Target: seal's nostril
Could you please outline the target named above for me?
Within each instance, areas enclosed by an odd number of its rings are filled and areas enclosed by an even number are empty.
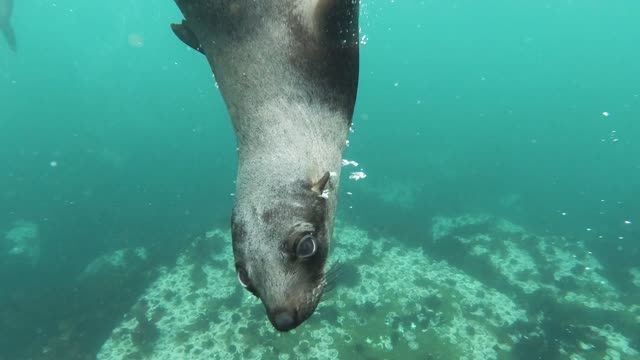
[[[295,313],[288,311],[281,311],[274,316],[274,324],[277,330],[282,331],[289,331],[297,326],[295,318]]]

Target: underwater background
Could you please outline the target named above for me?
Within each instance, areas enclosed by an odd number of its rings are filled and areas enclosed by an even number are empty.
[[[345,264],[337,288],[308,321],[287,335],[274,332],[260,304],[236,283],[228,233],[236,172],[235,139],[229,119],[205,58],[176,39],[168,25],[182,18],[173,1],[16,0],[12,21],[19,45],[15,54],[0,40],[0,359],[338,359],[640,359],[640,2],[628,0],[478,1],[363,0],[361,4],[361,74],[354,124],[345,158],[358,164],[344,166],[337,223],[330,260]],[[368,177],[355,181],[348,175],[361,170]]]

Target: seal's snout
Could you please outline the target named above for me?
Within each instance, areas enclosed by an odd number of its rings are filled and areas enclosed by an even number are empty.
[[[286,332],[293,329],[297,327],[300,323],[297,318],[297,315],[295,311],[285,310],[281,310],[273,313],[275,314],[272,317],[272,323],[275,328],[279,331]]]

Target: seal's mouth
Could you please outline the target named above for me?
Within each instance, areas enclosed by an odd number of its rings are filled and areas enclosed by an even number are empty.
[[[315,311],[318,305],[326,296],[330,292],[335,288],[335,284],[342,268],[340,264],[335,263],[330,268],[318,283],[316,287],[312,289],[302,307],[294,308],[280,307],[269,310],[267,307],[267,312],[269,320],[275,329],[281,332],[287,332],[296,328],[308,319]]]
[[[269,320],[275,329],[281,332],[287,332],[296,328],[308,319],[314,312],[322,296],[324,285],[324,281],[318,287],[314,288],[304,301],[301,301],[301,307],[277,307],[267,311]]]

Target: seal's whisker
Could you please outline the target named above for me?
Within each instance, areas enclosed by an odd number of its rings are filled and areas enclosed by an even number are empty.
[[[332,287],[328,287],[326,284],[324,287],[323,285],[322,291],[320,294],[320,301],[323,301],[329,298],[330,298],[333,293],[334,288]]]
[[[337,262],[333,264],[326,272],[323,280],[322,289],[322,296],[324,297],[335,289],[341,275],[343,268],[341,263]]]
[[[335,262],[329,269],[326,273],[325,278],[327,282],[332,283],[338,280],[342,274],[344,268],[341,262]]]

